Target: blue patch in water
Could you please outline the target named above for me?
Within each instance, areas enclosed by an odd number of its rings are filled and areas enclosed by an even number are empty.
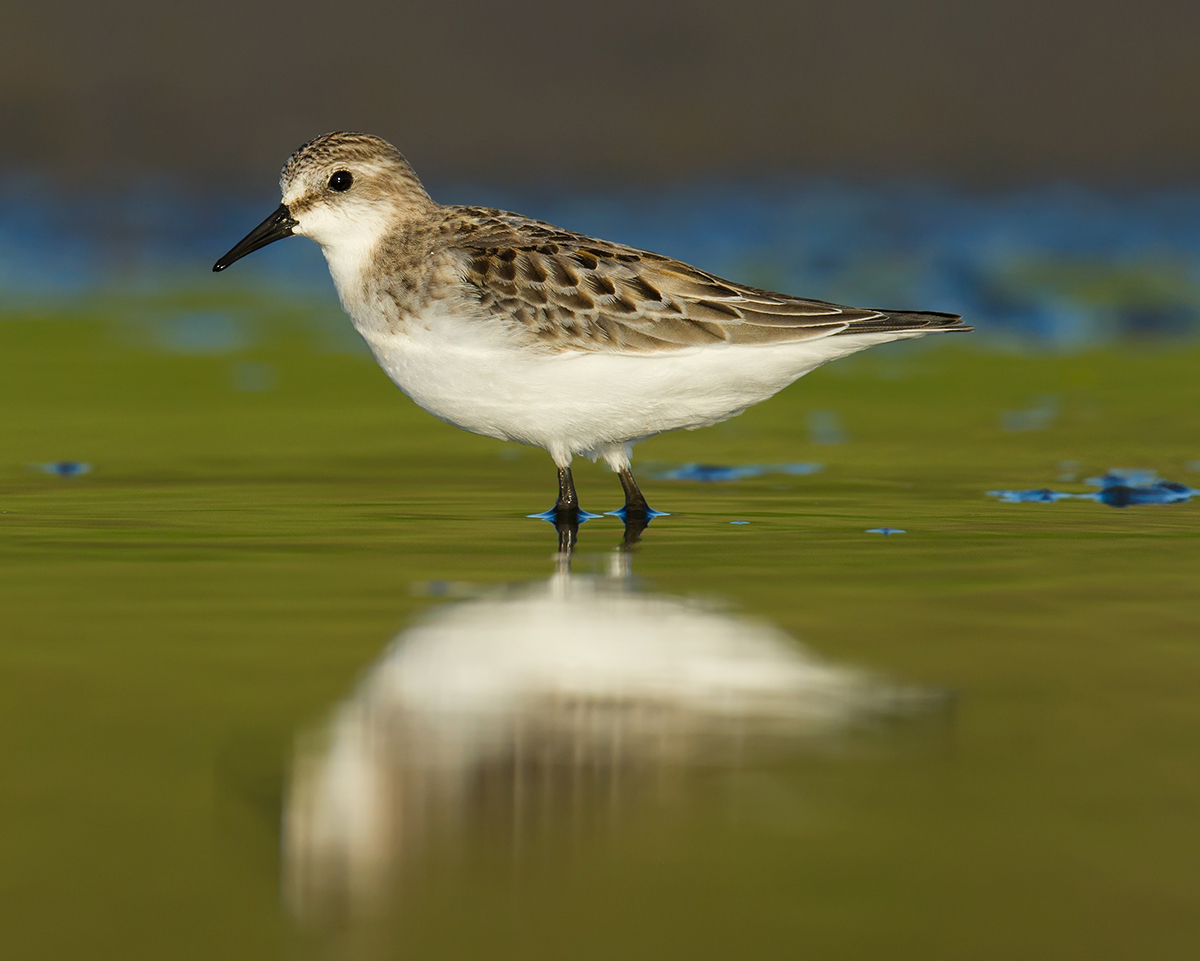
[[[1200,491],[1175,482],[1162,481],[1146,486],[1134,486],[1119,484],[1108,486],[1093,494],[1076,495],[1081,498],[1093,499],[1112,507],[1119,507],[1187,502],[1192,496],[1200,495]]]
[[[1088,485],[1103,488],[1120,485],[1135,487],[1147,487],[1158,483],[1159,479],[1156,471],[1143,469],[1109,469],[1103,476],[1088,478],[1085,481]]]
[[[907,533],[906,530],[887,527],[882,527],[880,528],[868,529],[864,532],[881,534],[887,536],[894,534],[900,534]]]
[[[996,490],[988,491],[987,495],[995,497],[1002,502],[1012,503],[1027,502],[1054,502],[1060,500],[1073,498],[1077,495],[1042,488],[1043,489],[1015,490]]]
[[[1088,478],[1087,483],[1102,488],[1095,492],[1074,494],[1054,491],[1046,488],[1019,491],[1007,490],[987,491],[989,495],[1007,503],[1030,502],[1052,502],[1068,499],[1083,499],[1092,500],[1114,507],[1166,504],[1186,502],[1194,496],[1200,496],[1200,490],[1175,482],[1159,480],[1153,470],[1110,469],[1102,477]]]
[[[86,462],[70,461],[59,461],[30,465],[35,469],[39,470],[44,473],[62,477],[75,477],[89,473],[92,469],[92,465]]]
[[[716,482],[726,482],[772,474],[782,474],[798,476],[820,473],[824,468],[824,464],[813,462],[758,465],[757,464],[730,466],[691,463],[654,475],[654,479],[694,481],[709,483]]]
[[[749,465],[737,467],[691,463],[656,475],[657,480],[681,480],[705,482],[727,482],[761,475],[761,469],[755,465]]]

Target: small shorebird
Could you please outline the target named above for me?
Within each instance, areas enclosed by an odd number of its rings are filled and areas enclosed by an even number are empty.
[[[322,247],[343,307],[389,377],[423,409],[455,426],[487,436],[544,447],[558,467],[559,498],[549,515],[561,530],[582,516],[569,468],[574,454],[603,458],[618,475],[626,497],[620,515],[639,532],[653,515],[629,468],[632,444],[665,431],[704,427],[726,419],[767,398],[821,364],[877,344],[936,332],[969,330],[956,314],[860,309],[758,289],[731,282],[668,257],[574,233],[506,211],[433,202],[400,151],[376,136],[338,131],[312,140],[292,153],[281,173],[282,205],[214,265],[218,272],[256,249],[293,234],[310,237]]]

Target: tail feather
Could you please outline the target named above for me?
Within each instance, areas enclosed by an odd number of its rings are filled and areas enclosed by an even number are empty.
[[[942,332],[968,332],[974,329],[964,324],[960,315],[949,313],[926,311],[903,311],[879,310],[875,316],[851,322],[841,334],[877,333],[909,331]]]

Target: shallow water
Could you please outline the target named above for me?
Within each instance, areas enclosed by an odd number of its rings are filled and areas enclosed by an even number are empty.
[[[987,490],[1089,486],[1060,480],[1065,461],[1084,479],[1122,465],[1197,485],[1200,403],[1195,348],[1039,357],[974,353],[962,345],[885,351],[833,365],[725,426],[653,440],[640,448],[647,499],[663,511],[628,554],[615,516],[587,521],[568,570],[550,525],[525,517],[553,501],[553,472],[544,454],[461,434],[414,409],[359,355],[321,352],[321,338],[267,325],[226,353],[163,354],[118,323],[58,320],[0,325],[5,442],[0,477],[4,851],[0,916],[14,958],[465,957],[1190,958],[1200,937],[1200,767],[1200,610],[1197,501],[1113,509],[1091,500],[999,504]],[[819,473],[745,471],[722,483],[652,477],[683,465],[776,467],[821,462]],[[605,469],[579,466],[581,502],[596,513],[619,505],[619,485]],[[1004,415],[1057,397],[1053,420],[1013,432]],[[843,442],[815,445],[809,412],[835,412]],[[270,365],[269,385],[245,391],[234,374],[244,364]],[[42,470],[65,461],[90,465],[89,472]]]

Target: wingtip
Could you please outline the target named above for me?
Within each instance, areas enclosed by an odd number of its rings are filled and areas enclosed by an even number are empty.
[[[916,333],[959,332],[968,332],[974,330],[971,326],[963,324],[962,316],[948,312],[927,311],[890,310],[878,309],[874,318],[849,323],[846,333],[885,333],[910,331]]]

